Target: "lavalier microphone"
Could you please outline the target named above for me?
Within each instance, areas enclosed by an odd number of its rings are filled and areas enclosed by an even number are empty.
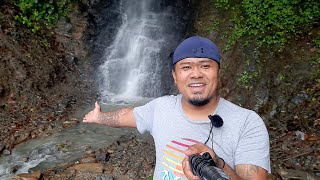
[[[219,115],[215,114],[216,115],[211,116],[213,115],[208,115],[209,120],[210,119],[212,126],[216,127],[217,128],[221,127],[223,124],[223,120]]]
[[[213,115],[208,115],[209,120],[210,118],[211,123],[212,127],[211,125],[210,132],[208,138],[205,142],[204,144],[206,144],[210,138],[212,131],[213,127],[219,128],[220,127],[223,125],[223,120],[219,115],[215,114],[216,115],[211,116]]]

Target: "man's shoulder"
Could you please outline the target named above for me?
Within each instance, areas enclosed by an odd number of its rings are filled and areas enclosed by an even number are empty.
[[[164,105],[177,104],[179,100],[180,99],[181,99],[180,95],[164,95],[166,96],[159,97],[155,99],[156,103],[159,104],[166,104]]]
[[[165,95],[160,97],[159,97],[154,100],[158,101],[171,102],[172,101],[176,102],[178,100],[180,95]]]
[[[221,97],[220,100],[221,103],[224,107],[225,108],[232,110],[236,109],[239,110],[244,111],[248,111],[249,109],[244,108],[239,105],[236,104],[232,102],[231,101]]]
[[[243,114],[247,114],[247,115],[251,114],[253,115],[257,115],[257,113],[255,111],[242,107],[241,106],[234,103],[226,99],[222,98],[220,99],[221,103],[221,107],[223,110],[224,111],[228,111],[232,113],[233,114],[239,113]]]
[[[220,112],[224,117],[224,118],[232,120],[232,123],[235,124],[248,124],[260,125],[264,125],[264,121],[263,120],[258,114],[258,113],[252,110],[244,108],[229,101],[224,99],[222,99]]]

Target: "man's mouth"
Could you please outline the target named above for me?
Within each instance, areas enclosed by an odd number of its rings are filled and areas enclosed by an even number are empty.
[[[189,84],[189,87],[202,87],[206,85],[207,84],[199,83],[192,83],[194,84]]]

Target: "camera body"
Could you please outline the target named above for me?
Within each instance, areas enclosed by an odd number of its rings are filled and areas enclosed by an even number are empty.
[[[202,180],[227,180],[229,179],[221,169],[217,168],[216,164],[213,160],[211,156],[208,152],[205,152],[205,153],[201,155],[197,154],[191,155],[189,158],[189,160],[190,166],[194,175],[201,177]]]

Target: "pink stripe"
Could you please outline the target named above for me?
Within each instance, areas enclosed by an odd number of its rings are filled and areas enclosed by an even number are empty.
[[[200,142],[192,139],[186,138],[181,138],[184,140],[196,143],[200,143]]]
[[[178,145],[183,146],[189,148],[190,146],[176,141],[172,141],[172,143],[174,143]]]

